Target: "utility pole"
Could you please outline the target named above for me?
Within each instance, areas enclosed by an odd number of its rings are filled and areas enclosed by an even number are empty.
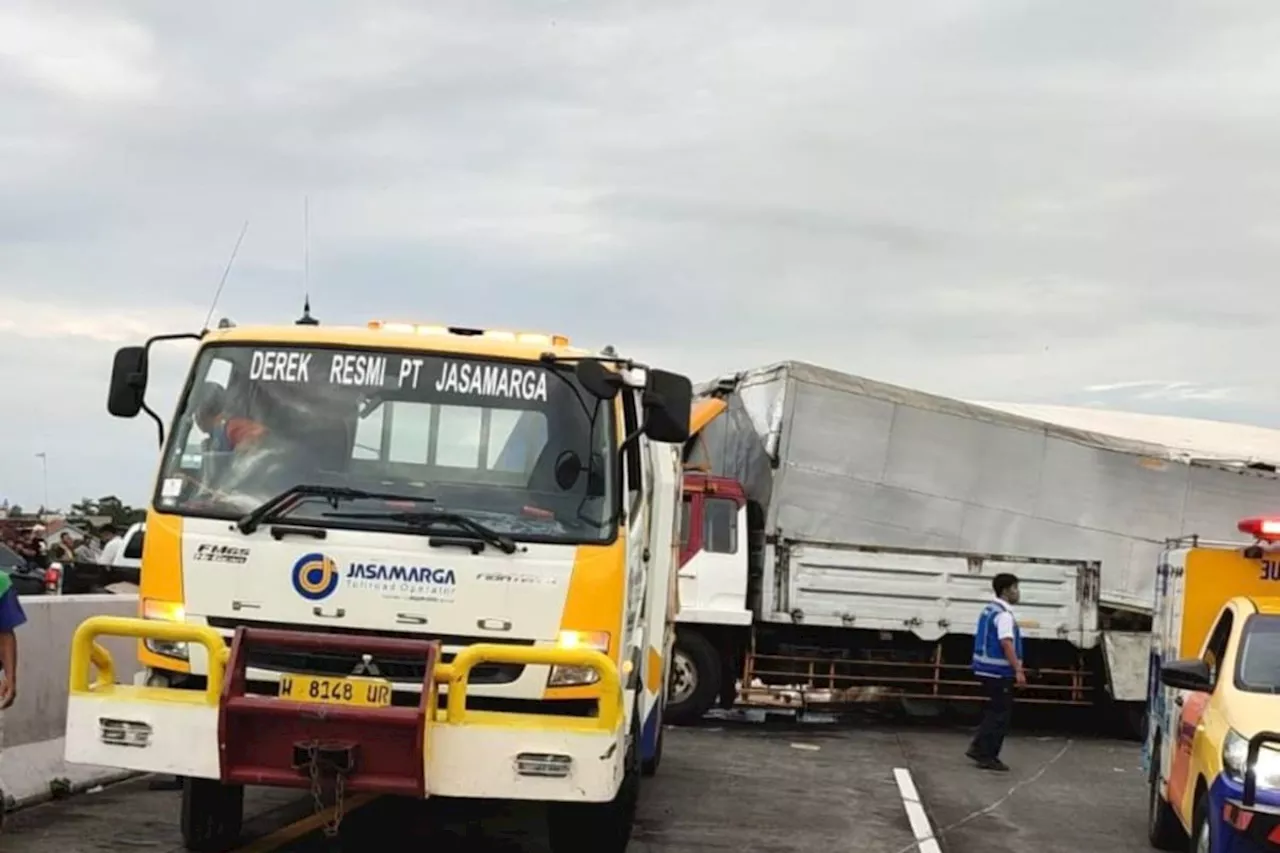
[[[47,512],[49,508],[48,478],[47,463],[47,452],[41,451],[34,455],[41,460],[42,464],[43,488],[43,502],[42,509]]]

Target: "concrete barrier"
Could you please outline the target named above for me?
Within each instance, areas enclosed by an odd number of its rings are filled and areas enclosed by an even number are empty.
[[[93,615],[133,616],[137,614],[137,595],[96,594],[46,597],[34,596],[21,598],[29,621],[18,630],[18,687],[16,703],[2,715],[3,750],[0,754],[0,786],[11,805],[24,805],[50,796],[57,789],[79,789],[108,782],[130,775],[117,769],[67,764],[63,760],[71,634],[82,621]],[[117,680],[128,683],[139,669],[135,641],[105,638],[101,640],[115,659]]]

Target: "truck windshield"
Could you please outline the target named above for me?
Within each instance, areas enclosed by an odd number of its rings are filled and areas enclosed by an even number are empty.
[[[196,361],[166,451],[154,500],[158,511],[208,518],[238,518],[287,488],[299,485],[339,485],[379,494],[379,499],[342,501],[343,515],[424,508],[460,513],[516,540],[563,542],[601,542],[613,539],[616,466],[612,457],[616,431],[610,408],[579,387],[573,376],[536,363],[450,357],[405,351],[214,344],[203,350]],[[288,510],[281,523],[365,529],[409,529],[393,519],[330,518],[335,506],[330,498],[306,498]]]
[[[1237,688],[1245,691],[1264,693],[1280,693],[1280,616],[1256,614],[1248,619],[1243,631],[1236,676]]]

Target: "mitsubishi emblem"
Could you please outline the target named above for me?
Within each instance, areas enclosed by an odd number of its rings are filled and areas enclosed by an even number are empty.
[[[361,660],[353,669],[351,675],[356,676],[363,675],[373,677],[379,677],[381,674],[377,666],[373,662],[372,655],[368,654],[361,654]]]

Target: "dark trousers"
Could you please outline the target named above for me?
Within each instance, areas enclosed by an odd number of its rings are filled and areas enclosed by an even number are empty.
[[[979,728],[970,746],[970,752],[980,760],[992,760],[998,758],[1010,726],[1013,701],[1013,678],[979,677],[987,696],[987,701]]]

